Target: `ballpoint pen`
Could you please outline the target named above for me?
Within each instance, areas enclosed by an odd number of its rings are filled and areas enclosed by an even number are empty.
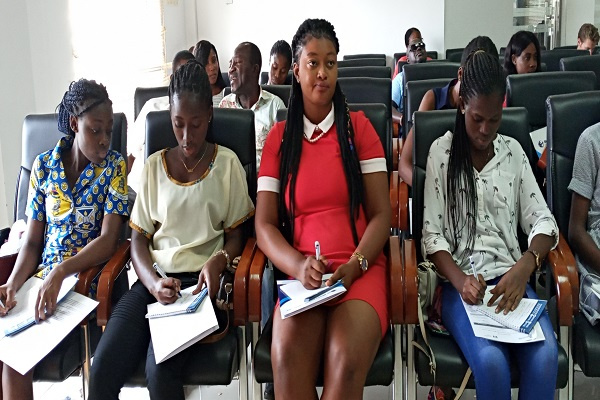
[[[166,279],[168,278],[166,274],[159,265],[155,262],[152,264],[153,267],[161,277],[161,278]],[[178,297],[182,297],[180,290],[177,290],[177,293]]]
[[[337,281],[337,282],[330,286],[308,297],[303,301],[308,302],[309,302],[329,292],[338,287],[343,285],[343,280],[341,279]]]
[[[472,256],[469,256],[470,265],[472,269],[472,272],[475,278],[478,279],[478,275],[473,258]]]
[[[319,241],[315,241],[315,257],[318,261],[320,258],[321,253],[320,249],[320,245]]]

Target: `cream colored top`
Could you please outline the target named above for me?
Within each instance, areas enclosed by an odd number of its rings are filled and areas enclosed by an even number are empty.
[[[215,146],[212,162],[206,172],[199,180],[188,183],[179,182],[169,175],[165,160],[166,149],[151,155],[145,163],[138,194],[130,217],[130,226],[150,239],[149,247],[152,259],[168,273],[192,272],[199,271],[208,259],[224,246],[224,233],[241,224],[254,214],[254,206],[249,196],[244,169],[234,152],[222,146]]]

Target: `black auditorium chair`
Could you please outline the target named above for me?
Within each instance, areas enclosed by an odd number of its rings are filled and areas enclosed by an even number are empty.
[[[339,60],[338,59],[337,64],[338,68],[348,67],[367,66],[386,66],[386,58],[357,58],[359,59]]]
[[[559,49],[577,49],[577,45],[566,45],[564,46],[558,46],[554,47],[554,50]]]
[[[403,68],[403,80],[402,84],[404,89],[403,94],[404,109],[405,111],[407,106],[406,103],[407,100],[406,95],[406,86],[407,82],[429,79],[446,78],[449,80],[453,79],[457,77],[460,64],[458,63],[442,62],[426,62],[428,63],[414,64],[406,64]],[[408,118],[403,118],[403,133],[405,136],[408,132]]]
[[[34,368],[34,381],[46,381],[61,382],[82,368],[83,394],[87,395],[87,384],[89,377],[89,366],[90,358],[93,354],[102,332],[100,320],[97,318],[89,320],[85,320],[77,327]],[[35,158],[38,154],[54,148],[59,139],[65,135],[57,130],[57,114],[32,114],[25,118],[22,131],[22,149],[21,164],[16,186],[14,216],[15,220],[22,219],[27,220],[25,213],[27,202],[31,170]],[[118,151],[122,154],[126,154],[126,140],[127,124],[125,115],[121,113],[115,113],[110,148]],[[88,296],[93,279],[103,270],[104,265],[92,266],[87,270],[79,274],[79,280],[75,288],[77,292]],[[128,286],[126,273],[114,283],[115,287],[114,296],[102,299],[98,297],[99,304],[97,314],[104,310],[110,310],[124,291]],[[123,242],[114,257],[106,264],[107,268],[119,260],[119,254],[129,247],[128,242]]]
[[[556,71],[560,71],[560,60],[564,58],[579,56],[589,55],[589,51],[584,50],[568,49],[556,49],[552,50],[541,50],[541,62],[545,63],[548,72]]]
[[[221,74],[225,83],[225,86],[228,87],[230,86],[230,82],[228,73],[227,71],[225,72],[221,72]]]
[[[447,61],[452,62],[460,62],[464,48],[454,48],[450,49],[446,49],[445,53],[445,57]]]
[[[162,97],[168,95],[168,86],[161,86],[157,87],[140,87],[136,88],[134,95],[134,120],[137,118],[141,110],[147,101],[153,98]]]
[[[359,59],[368,58],[380,58],[385,59],[387,55],[383,54],[353,54],[349,55],[345,55],[343,56],[343,60]]]
[[[546,113],[545,102],[548,96],[553,95],[588,91],[593,90],[596,84],[596,77],[594,73],[589,71],[575,71],[571,72],[543,72],[528,74],[516,74],[507,76],[507,83],[506,102],[508,107],[525,107],[528,111],[529,122],[531,130],[537,129],[546,126]]]
[[[417,263],[423,260],[421,252],[421,231],[423,223],[424,188],[427,160],[431,144],[438,138],[454,128],[457,110],[443,110],[439,111],[418,112],[414,113],[414,139],[412,205],[412,236],[402,241],[403,268],[402,277],[402,297],[404,301],[404,322],[408,324],[406,341],[409,345],[403,355],[407,361],[407,398],[416,398],[416,385],[430,386],[434,384],[444,387],[460,387],[468,367],[460,349],[451,336],[428,333],[429,344],[435,356],[436,370],[435,382],[431,372],[429,358],[410,344],[414,341],[424,348],[428,348],[419,329],[417,310],[419,303],[417,295]],[[518,140],[528,157],[532,157],[534,153],[529,134],[529,126],[527,120],[527,111],[523,108],[503,109],[502,121],[498,131]],[[553,276],[556,287],[559,324],[561,328],[571,326],[571,294],[565,265],[558,265],[547,276]],[[568,361],[565,349],[559,345],[557,389],[566,387],[568,379]],[[519,376],[517,366],[511,366],[512,387],[518,387]],[[467,388],[474,388],[474,380],[472,375],[467,384]],[[401,198],[399,203],[408,203],[408,198]],[[565,398],[566,391],[561,391],[559,398]]]
[[[564,58],[560,59],[560,71],[593,71],[596,76],[596,89],[600,89],[600,55],[586,55],[584,56],[580,56]]]
[[[400,327],[402,319],[400,303],[401,299],[397,295],[400,258],[398,236],[390,236],[386,250],[388,257],[388,270],[390,278],[390,321],[391,327],[383,339],[375,359],[367,377],[366,386],[381,385],[387,386],[393,383],[394,398],[400,398],[402,387],[400,348],[401,344]],[[266,262],[266,256],[258,249],[252,263],[250,274],[248,304],[248,320],[252,325],[252,339],[257,338],[254,348],[253,364],[254,378],[252,382],[254,397],[261,395],[260,383],[273,382],[273,378],[270,354],[272,335],[272,325],[270,320],[261,332],[259,332],[261,316],[261,298],[262,278]],[[354,111],[362,110],[371,121],[383,144],[387,159],[390,155],[391,134],[387,128],[389,119],[386,108],[381,104],[349,104],[349,108]],[[285,119],[287,110],[279,110],[277,118],[281,121]],[[318,385],[323,385],[323,377],[321,372],[318,378]],[[395,214],[393,209],[392,218]]]
[[[390,67],[384,66],[361,66],[357,67],[343,67],[338,69],[338,78],[345,77],[361,77],[384,78],[389,78],[391,75],[391,71]]]
[[[412,126],[412,116],[414,112],[419,110],[419,107],[424,96],[431,89],[443,87],[449,83],[452,80],[448,78],[439,78],[435,79],[427,79],[407,82],[406,89],[406,98],[405,111],[404,113],[407,124],[407,133]]]
[[[585,317],[579,310],[579,278],[574,257],[566,241],[569,235],[569,224],[572,194],[568,189],[571,179],[577,142],[582,132],[590,126],[600,122],[600,91],[578,93],[550,96],[546,101],[547,109],[548,142],[547,191],[548,205],[555,217],[558,224],[560,233],[559,252],[555,252],[553,257],[549,257],[549,263],[567,263],[570,273],[569,277],[572,289],[574,323],[571,332],[572,357],[570,361],[569,376],[570,380],[571,396],[573,389],[573,366],[576,362],[580,367],[583,374],[589,377],[600,377],[600,327],[591,325]]]
[[[247,241],[235,274],[233,291],[234,301],[233,318],[227,335],[215,343],[198,343],[187,349],[195,352],[186,365],[183,379],[186,386],[213,385],[229,385],[235,375],[239,374],[239,399],[248,400],[246,360],[248,339],[246,335],[247,305],[247,282],[250,263],[256,247],[254,239],[250,237]],[[254,113],[249,110],[227,109],[215,108],[213,112],[213,136],[206,137],[208,140],[233,150],[237,155],[245,170],[249,193],[254,203],[256,198],[256,165],[254,119]],[[153,153],[167,147],[176,147],[177,143],[172,127],[169,111],[155,111],[149,113],[146,119],[146,158]],[[144,358],[134,373],[127,382],[126,386],[146,386]],[[99,289],[111,293],[110,279],[99,282]],[[245,233],[249,237],[252,222],[245,224]],[[115,266],[114,270],[108,272],[115,274],[125,266]]]
[[[265,85],[267,84],[269,80],[267,71],[262,71],[260,77],[260,83],[261,85]],[[291,69],[289,70],[286,79],[284,83],[286,85],[291,85],[293,77],[293,72]]]

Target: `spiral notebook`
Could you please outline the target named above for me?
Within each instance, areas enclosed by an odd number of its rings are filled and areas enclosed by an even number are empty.
[[[547,301],[537,299],[523,298],[520,302],[518,307],[514,310],[505,315],[504,312],[496,313],[495,310],[502,297],[498,298],[492,306],[486,306],[493,295],[489,291],[496,286],[489,286],[483,299],[483,303],[474,307],[479,312],[487,316],[502,325],[511,329],[524,333],[529,334],[546,308]]]
[[[173,303],[165,305],[158,302],[147,305],[147,311],[146,318],[158,318],[190,313],[194,313],[208,294],[206,286],[197,294],[193,296],[192,291],[197,287],[193,286],[181,291],[182,297]]]

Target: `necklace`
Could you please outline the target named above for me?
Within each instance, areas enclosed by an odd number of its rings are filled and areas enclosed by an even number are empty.
[[[304,138],[310,143],[314,143],[320,139],[324,134],[325,132],[320,129],[321,128],[316,127],[314,133],[319,133],[316,137],[312,138],[309,138],[304,132]]]
[[[181,161],[188,173],[192,173],[202,160],[204,157],[208,148],[208,142],[205,142],[205,148],[200,158],[192,168],[188,168],[180,154],[180,159]]]

